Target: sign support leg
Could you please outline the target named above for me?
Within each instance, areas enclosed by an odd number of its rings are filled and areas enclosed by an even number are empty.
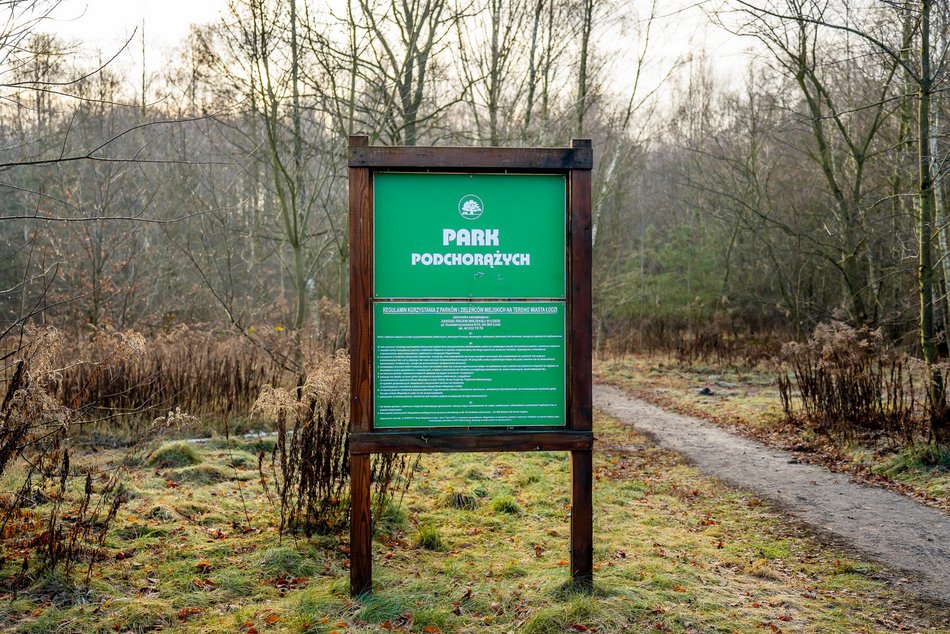
[[[571,489],[570,563],[572,580],[576,587],[590,592],[593,586],[593,523],[592,500],[592,450],[577,450],[571,452],[570,463]]]
[[[371,456],[367,454],[352,454],[350,458],[351,479],[350,494],[351,511],[350,524],[350,594],[356,596],[372,592],[371,493]]]

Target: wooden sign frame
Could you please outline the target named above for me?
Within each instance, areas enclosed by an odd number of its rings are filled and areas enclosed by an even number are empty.
[[[592,461],[591,274],[591,176],[593,153],[590,139],[575,139],[570,148],[508,148],[392,147],[370,146],[367,136],[349,137],[350,337],[351,418],[349,443],[351,476],[350,589],[353,596],[372,592],[371,495],[371,454],[378,453],[569,451],[571,500],[570,551],[570,576],[580,588],[591,590],[593,567]],[[375,171],[433,172],[558,174],[566,176],[567,208],[566,369],[567,420],[564,429],[447,429],[373,430],[373,179]]]

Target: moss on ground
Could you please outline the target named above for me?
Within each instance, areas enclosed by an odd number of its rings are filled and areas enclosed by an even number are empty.
[[[150,467],[168,467],[175,468],[191,466],[199,464],[202,459],[194,445],[185,441],[177,441],[164,444],[148,455],[146,462]]]

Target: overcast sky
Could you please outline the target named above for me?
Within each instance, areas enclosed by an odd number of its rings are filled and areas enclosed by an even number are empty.
[[[52,20],[44,23],[43,28],[67,38],[83,41],[89,48],[101,48],[104,53],[116,52],[145,22],[147,57],[152,57],[157,62],[161,53],[175,46],[187,35],[190,25],[194,23],[205,23],[215,20],[226,7],[226,0],[64,0],[52,14]],[[129,63],[136,63],[141,51],[141,41],[136,33],[136,39],[124,55],[129,58]]]
[[[141,27],[145,23],[146,62],[149,72],[163,64],[168,54],[187,34],[191,24],[214,22],[226,9],[228,0],[64,0],[42,28],[70,39],[81,41],[85,50],[91,53],[98,49],[107,57],[121,50],[124,43],[135,33],[135,37],[128,48],[119,55],[118,64],[138,74],[140,70],[141,46]],[[743,51],[751,43],[711,26],[699,5],[707,3],[691,0],[662,0],[658,5],[666,17],[655,31],[651,51],[658,73],[664,62],[703,47],[712,58],[714,66],[726,82],[741,78],[746,63]],[[628,42],[613,29],[599,44],[614,62],[611,72],[622,81],[625,68],[630,66],[621,58],[632,53]],[[642,15],[648,10],[649,4],[646,0],[631,0]],[[334,5],[339,0],[329,0]]]

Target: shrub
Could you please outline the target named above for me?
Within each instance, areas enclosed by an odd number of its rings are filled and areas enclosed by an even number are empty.
[[[277,441],[267,466],[264,453],[259,454],[259,468],[262,482],[266,488],[268,479],[274,483],[274,500],[280,514],[279,532],[327,533],[341,531],[347,524],[349,507],[347,486],[349,479],[349,358],[342,349],[336,355],[326,358],[308,374],[306,382],[295,391],[264,386],[253,410],[272,419],[277,431]],[[373,458],[371,478],[374,486],[374,517],[381,513],[397,481],[407,488],[412,472],[412,462],[404,456],[378,455]]]
[[[243,416],[249,413],[263,385],[278,385],[291,381],[294,373],[288,371],[283,360],[291,357],[292,337],[275,335],[265,342],[253,341],[245,336],[181,327],[169,332],[155,335],[146,340],[140,333],[101,331],[89,339],[78,338],[58,352],[59,366],[65,368],[60,373],[56,394],[61,403],[76,411],[83,420],[97,425],[87,425],[89,433],[96,432],[123,441],[136,439],[142,425],[167,411],[182,410],[193,416]],[[132,343],[137,347],[134,355],[124,353]]]
[[[84,564],[87,582],[100,555],[106,534],[125,498],[124,489],[119,479],[120,468],[105,474],[93,489],[93,470],[76,470],[71,466],[70,433],[78,419],[76,411],[59,403],[54,395],[59,374],[52,361],[63,340],[58,330],[48,328],[24,334],[24,343],[4,357],[14,361],[0,405],[0,475],[16,461],[23,466],[18,488],[0,500],[0,519],[4,540],[0,545],[0,560],[5,560],[13,551],[22,561],[19,574],[2,582],[6,591],[14,591],[61,568],[62,580],[71,585],[73,570]],[[138,350],[137,341],[133,341],[115,354],[130,355]],[[8,543],[16,546],[8,554]]]
[[[805,344],[789,343],[783,347],[782,357],[786,367],[794,377],[801,403],[802,413],[796,412],[791,378],[787,374],[780,378],[779,385],[785,416],[790,420],[801,420],[818,431],[846,443],[861,435],[884,433],[909,445],[921,427],[916,407],[913,377],[907,370],[909,363],[905,355],[892,352],[885,344],[880,330],[855,329],[837,321],[817,326],[813,335]]]

